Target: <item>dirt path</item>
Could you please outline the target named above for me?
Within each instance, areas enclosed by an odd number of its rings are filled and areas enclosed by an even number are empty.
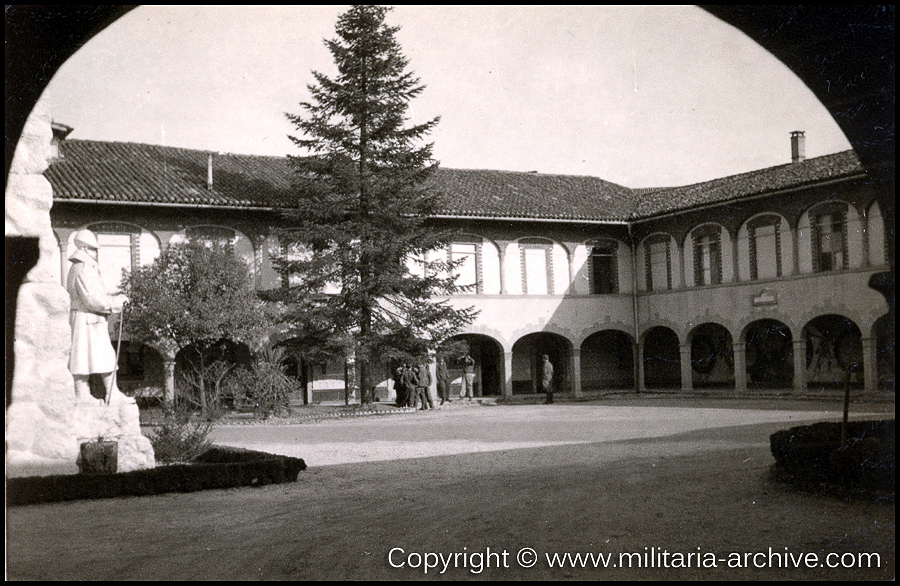
[[[651,579],[890,579],[894,577],[894,505],[850,504],[787,490],[769,481],[768,434],[788,426],[762,409],[749,425],[734,425],[739,413],[694,413],[676,417],[674,412],[618,411],[587,413],[569,409],[539,410],[532,419],[497,406],[463,422],[449,414],[414,419],[305,425],[301,432],[288,428],[244,428],[247,447],[257,447],[280,434],[283,444],[324,459],[335,445],[350,445],[367,436],[388,443],[360,453],[366,460],[332,465],[314,464],[291,485],[21,507],[8,510],[8,574],[11,579],[401,579]],[[762,554],[774,564],[773,554],[836,554],[878,553],[880,568],[728,568],[729,554]],[[428,457],[381,460],[382,451],[408,444],[405,434],[416,433],[424,445],[440,445],[428,433],[449,442],[459,430],[467,431],[454,450],[469,441],[551,442],[547,445],[473,451]],[[629,551],[632,568],[553,568],[545,555],[567,553],[618,554]],[[442,575],[441,568],[411,568],[426,553],[458,554]],[[677,554],[695,554],[689,568],[661,568],[664,558],[671,566]],[[525,569],[515,556],[525,548],[534,549],[539,561]],[[479,557],[494,566],[476,573]],[[697,567],[711,555],[717,567]],[[576,436],[589,443],[571,443]]]

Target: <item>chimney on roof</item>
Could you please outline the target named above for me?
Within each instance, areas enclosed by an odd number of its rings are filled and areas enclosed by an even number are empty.
[[[791,143],[792,163],[797,163],[805,160],[805,131],[793,131],[790,133],[791,139]]]
[[[213,190],[213,154],[209,152],[208,157],[208,167],[207,186],[208,190]]]
[[[50,159],[54,160],[63,158],[63,152],[61,145],[69,134],[74,130],[74,128],[51,120],[52,137],[51,142],[51,152]]]

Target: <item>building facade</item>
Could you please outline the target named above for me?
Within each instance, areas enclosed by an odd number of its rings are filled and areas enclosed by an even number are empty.
[[[459,234],[444,255],[461,262],[457,279],[471,290],[450,300],[455,305],[479,309],[477,320],[458,336],[468,341],[477,363],[476,394],[506,396],[538,392],[541,355],[548,354],[557,374],[557,391],[579,396],[600,392],[662,390],[675,393],[724,388],[740,395],[776,390],[785,394],[804,394],[849,383],[869,391],[893,390],[893,348],[884,296],[867,286],[871,277],[889,269],[884,224],[875,189],[852,151],[804,160],[801,133],[793,135],[794,160],[784,165],[677,188],[631,189],[596,178],[495,171],[439,169],[432,186],[443,194],[444,208],[430,220]],[[56,125],[56,157],[45,174],[55,190],[51,221],[59,246],[59,277],[64,283],[74,232],[87,227],[99,235],[101,264],[111,289],[116,287],[121,270],[151,263],[167,245],[191,238],[228,242],[247,265],[259,290],[286,286],[272,261],[282,251],[273,231],[282,220],[276,210],[291,201],[287,159],[225,154],[138,144],[64,140],[70,128]],[[124,387],[173,388],[177,357],[137,343],[125,343],[119,372]],[[337,397],[344,389],[346,370],[343,363],[314,362],[295,356],[287,364],[307,388],[306,400]],[[303,332],[273,332],[269,345],[289,347]],[[255,349],[237,349],[235,355],[249,356]]]

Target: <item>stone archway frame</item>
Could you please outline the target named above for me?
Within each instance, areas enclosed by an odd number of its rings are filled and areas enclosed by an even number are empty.
[[[504,344],[498,336],[492,335],[488,331],[500,334],[497,330],[486,328],[474,328],[482,331],[473,331],[469,330],[455,334],[445,340],[445,342],[466,337],[476,337],[485,340],[494,346],[496,351],[497,361],[497,373],[498,396],[506,396],[511,374],[507,358],[511,354],[506,351]],[[479,396],[484,396],[483,386],[484,364],[476,364],[476,369]]]
[[[736,388],[738,380],[735,369],[736,365],[734,361],[735,337],[731,329],[725,325],[726,321],[722,320],[709,319],[692,327],[687,333],[685,340],[685,344],[690,348],[690,358],[692,381],[692,387],[696,386],[696,377],[698,373],[702,376],[710,374],[714,369],[720,355],[725,358],[731,357],[730,361],[731,379]],[[695,343],[697,342],[696,336],[699,330],[705,326],[714,326],[724,331],[727,336],[728,343],[724,353],[716,356],[712,362],[708,371],[704,372],[697,368],[697,362],[694,358]],[[711,348],[711,352],[716,352],[717,348]]]
[[[607,327],[601,327],[598,329],[594,329],[588,333],[582,333],[575,346],[575,350],[578,354],[579,358],[579,370],[583,370],[583,352],[585,342],[594,336],[609,333],[615,333],[624,335],[629,340],[632,364],[630,375],[631,375],[631,389],[637,384],[634,378],[636,374],[634,367],[638,359],[637,345],[632,332],[628,332],[631,324],[619,324],[611,326],[608,324],[603,324]],[[583,388],[584,382],[583,372],[579,372],[579,381]]]

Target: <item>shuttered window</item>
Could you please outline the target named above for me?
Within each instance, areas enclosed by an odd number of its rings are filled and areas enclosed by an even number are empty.
[[[670,238],[665,235],[659,235],[649,238],[645,243],[645,260],[647,287],[648,291],[657,291],[668,290],[672,288]]]
[[[591,294],[607,294],[618,293],[617,243],[613,241],[603,241],[591,244],[590,266],[589,277]]]
[[[812,235],[813,243],[813,272],[824,272],[845,269],[849,267],[849,261],[847,253],[847,209],[836,209],[836,206],[830,206],[810,216],[813,223]]]
[[[694,268],[694,277],[695,285],[700,286],[718,284],[722,283],[721,234],[721,229],[716,226],[706,226],[695,230],[693,236]]]

